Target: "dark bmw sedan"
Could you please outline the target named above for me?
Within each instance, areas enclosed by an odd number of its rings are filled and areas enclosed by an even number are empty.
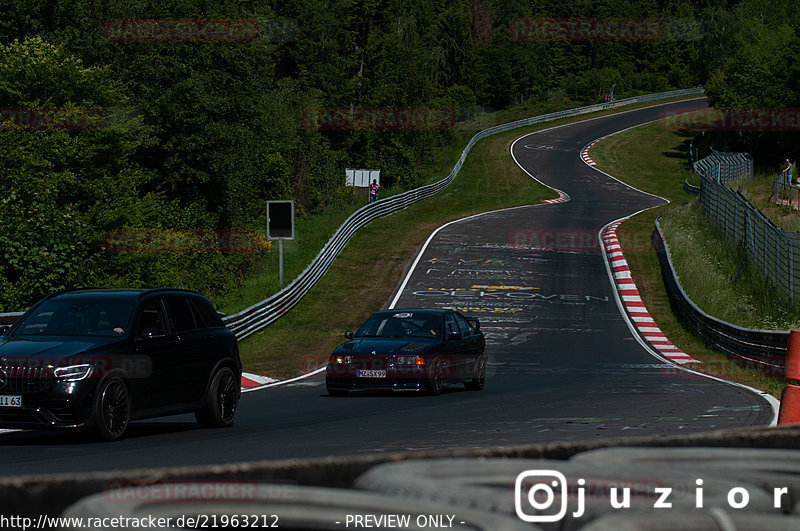
[[[131,420],[174,414],[193,412],[202,425],[224,427],[233,423],[241,390],[241,365],[236,338],[224,325],[208,299],[194,292],[162,289],[152,290],[115,289],[111,290],[77,290],[57,293],[38,302],[0,336],[0,428],[44,428],[93,430],[101,440],[115,440],[123,436]]]
[[[463,383],[469,390],[481,390],[484,386],[487,360],[484,337],[477,319],[468,319],[458,312],[450,310],[407,309],[383,311],[373,314],[356,333],[346,332],[344,336],[350,340],[336,348],[330,357],[326,370],[327,391],[332,395],[343,395],[354,389],[384,389],[396,391],[425,391],[431,394],[439,394],[447,383]]]

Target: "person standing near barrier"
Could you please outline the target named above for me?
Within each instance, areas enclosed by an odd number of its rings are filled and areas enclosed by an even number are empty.
[[[378,200],[378,192],[380,187],[374,178],[369,187],[369,201],[370,203],[374,202]]]
[[[787,165],[782,172],[784,175],[784,184],[793,184],[794,167],[794,163],[791,159],[787,157],[785,161]]]

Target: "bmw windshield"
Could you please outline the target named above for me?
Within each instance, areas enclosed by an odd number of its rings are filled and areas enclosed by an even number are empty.
[[[374,315],[364,323],[354,337],[401,337],[440,338],[442,333],[442,321],[441,314],[430,312],[399,312],[391,313],[387,312]]]

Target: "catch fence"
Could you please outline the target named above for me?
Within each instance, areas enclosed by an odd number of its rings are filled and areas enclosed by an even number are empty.
[[[739,177],[752,177],[752,159],[749,155],[737,153],[723,154],[715,151],[712,155],[696,163],[696,169],[701,175],[700,200],[706,215],[713,219],[727,236],[741,242],[744,246],[752,262],[761,269],[766,279],[786,293],[793,302],[800,298],[800,233],[781,229],[775,225],[759,210],[752,205],[739,191],[735,191],[723,184]]]

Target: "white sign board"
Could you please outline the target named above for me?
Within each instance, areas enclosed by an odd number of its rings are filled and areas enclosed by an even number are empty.
[[[375,180],[380,186],[380,170],[350,169],[346,169],[346,186],[350,186],[366,188]]]

